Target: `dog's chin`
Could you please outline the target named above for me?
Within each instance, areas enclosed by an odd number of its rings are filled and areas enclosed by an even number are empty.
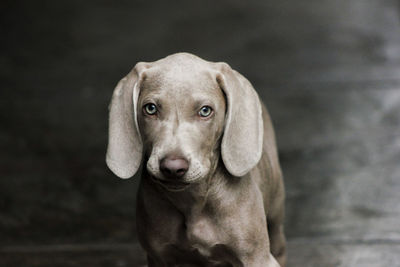
[[[151,179],[157,184],[168,191],[175,192],[183,191],[190,187],[192,184],[192,183],[181,181],[176,181],[168,179],[160,178],[151,175]]]
[[[160,172],[150,168],[147,168],[147,171],[152,181],[166,190],[174,192],[183,191],[191,187],[192,185],[200,183],[206,176],[207,175],[202,175],[202,173],[197,171],[196,175],[192,175],[191,173],[187,173],[184,177],[180,178],[168,177],[166,177]]]

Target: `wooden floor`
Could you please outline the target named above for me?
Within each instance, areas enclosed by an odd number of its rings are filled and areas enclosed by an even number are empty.
[[[137,243],[134,224],[135,200],[138,179],[119,180],[106,168],[104,161],[107,133],[107,108],[114,85],[139,61],[152,61],[177,51],[188,51],[213,61],[226,61],[251,81],[268,107],[275,126],[287,194],[286,234],[288,238],[289,266],[361,266],[400,266],[400,5],[396,0],[224,1],[173,2],[157,0],[153,1],[86,2],[74,1],[10,1],[2,6],[0,17],[5,29],[0,65],[1,84],[0,105],[0,266],[8,267],[33,266],[141,266],[145,264],[143,253]]]

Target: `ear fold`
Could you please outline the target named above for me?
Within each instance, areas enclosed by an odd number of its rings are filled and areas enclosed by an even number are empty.
[[[140,88],[140,83],[144,76],[143,71],[145,67],[143,63],[138,63],[130,73],[120,81],[114,90],[110,106],[109,119],[109,128],[108,145],[106,158],[106,162],[108,166],[115,174],[121,178],[130,178],[136,173],[140,166],[142,158],[143,147],[137,121],[137,104]]]
[[[248,80],[244,78],[241,74],[233,70],[226,63],[219,63],[220,71],[217,75],[217,81],[227,97],[227,110],[224,133],[222,140],[221,149],[222,159],[226,168],[232,175],[240,177],[246,174],[257,164],[261,157],[263,144],[263,130],[262,107],[258,95]]]

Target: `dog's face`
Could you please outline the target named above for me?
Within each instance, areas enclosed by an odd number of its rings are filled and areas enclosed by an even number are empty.
[[[140,91],[137,103],[137,114],[139,130],[143,141],[145,165],[150,175],[167,187],[174,187],[200,181],[208,176],[214,169],[219,158],[220,137],[223,131],[226,108],[224,95],[217,81],[210,72],[193,69],[187,73],[183,73],[178,69],[155,68],[147,70],[140,84]]]
[[[134,175],[143,163],[148,173],[157,181],[170,188],[178,185],[182,188],[189,184],[205,179],[215,168],[220,156],[227,171],[234,176],[243,176],[255,166],[261,157],[263,141],[263,126],[261,105],[257,94],[249,82],[226,64],[209,62],[187,53],[179,53],[151,63],[138,63],[130,73],[120,81],[114,91],[110,107],[109,135],[106,161],[111,170],[121,178],[128,178]]]

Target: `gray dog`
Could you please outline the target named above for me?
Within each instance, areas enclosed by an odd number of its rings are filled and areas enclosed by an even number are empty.
[[[120,81],[114,91],[110,107],[109,140],[106,160],[110,169],[120,178],[128,178],[134,175],[143,163],[141,180],[137,200],[137,229],[140,242],[146,251],[149,266],[242,266],[257,267],[285,265],[286,257],[283,227],[284,207],[284,188],[276,149],[274,133],[268,113],[249,81],[225,63],[212,63],[187,53],[179,53],[151,63],[139,62],[130,73]]]

